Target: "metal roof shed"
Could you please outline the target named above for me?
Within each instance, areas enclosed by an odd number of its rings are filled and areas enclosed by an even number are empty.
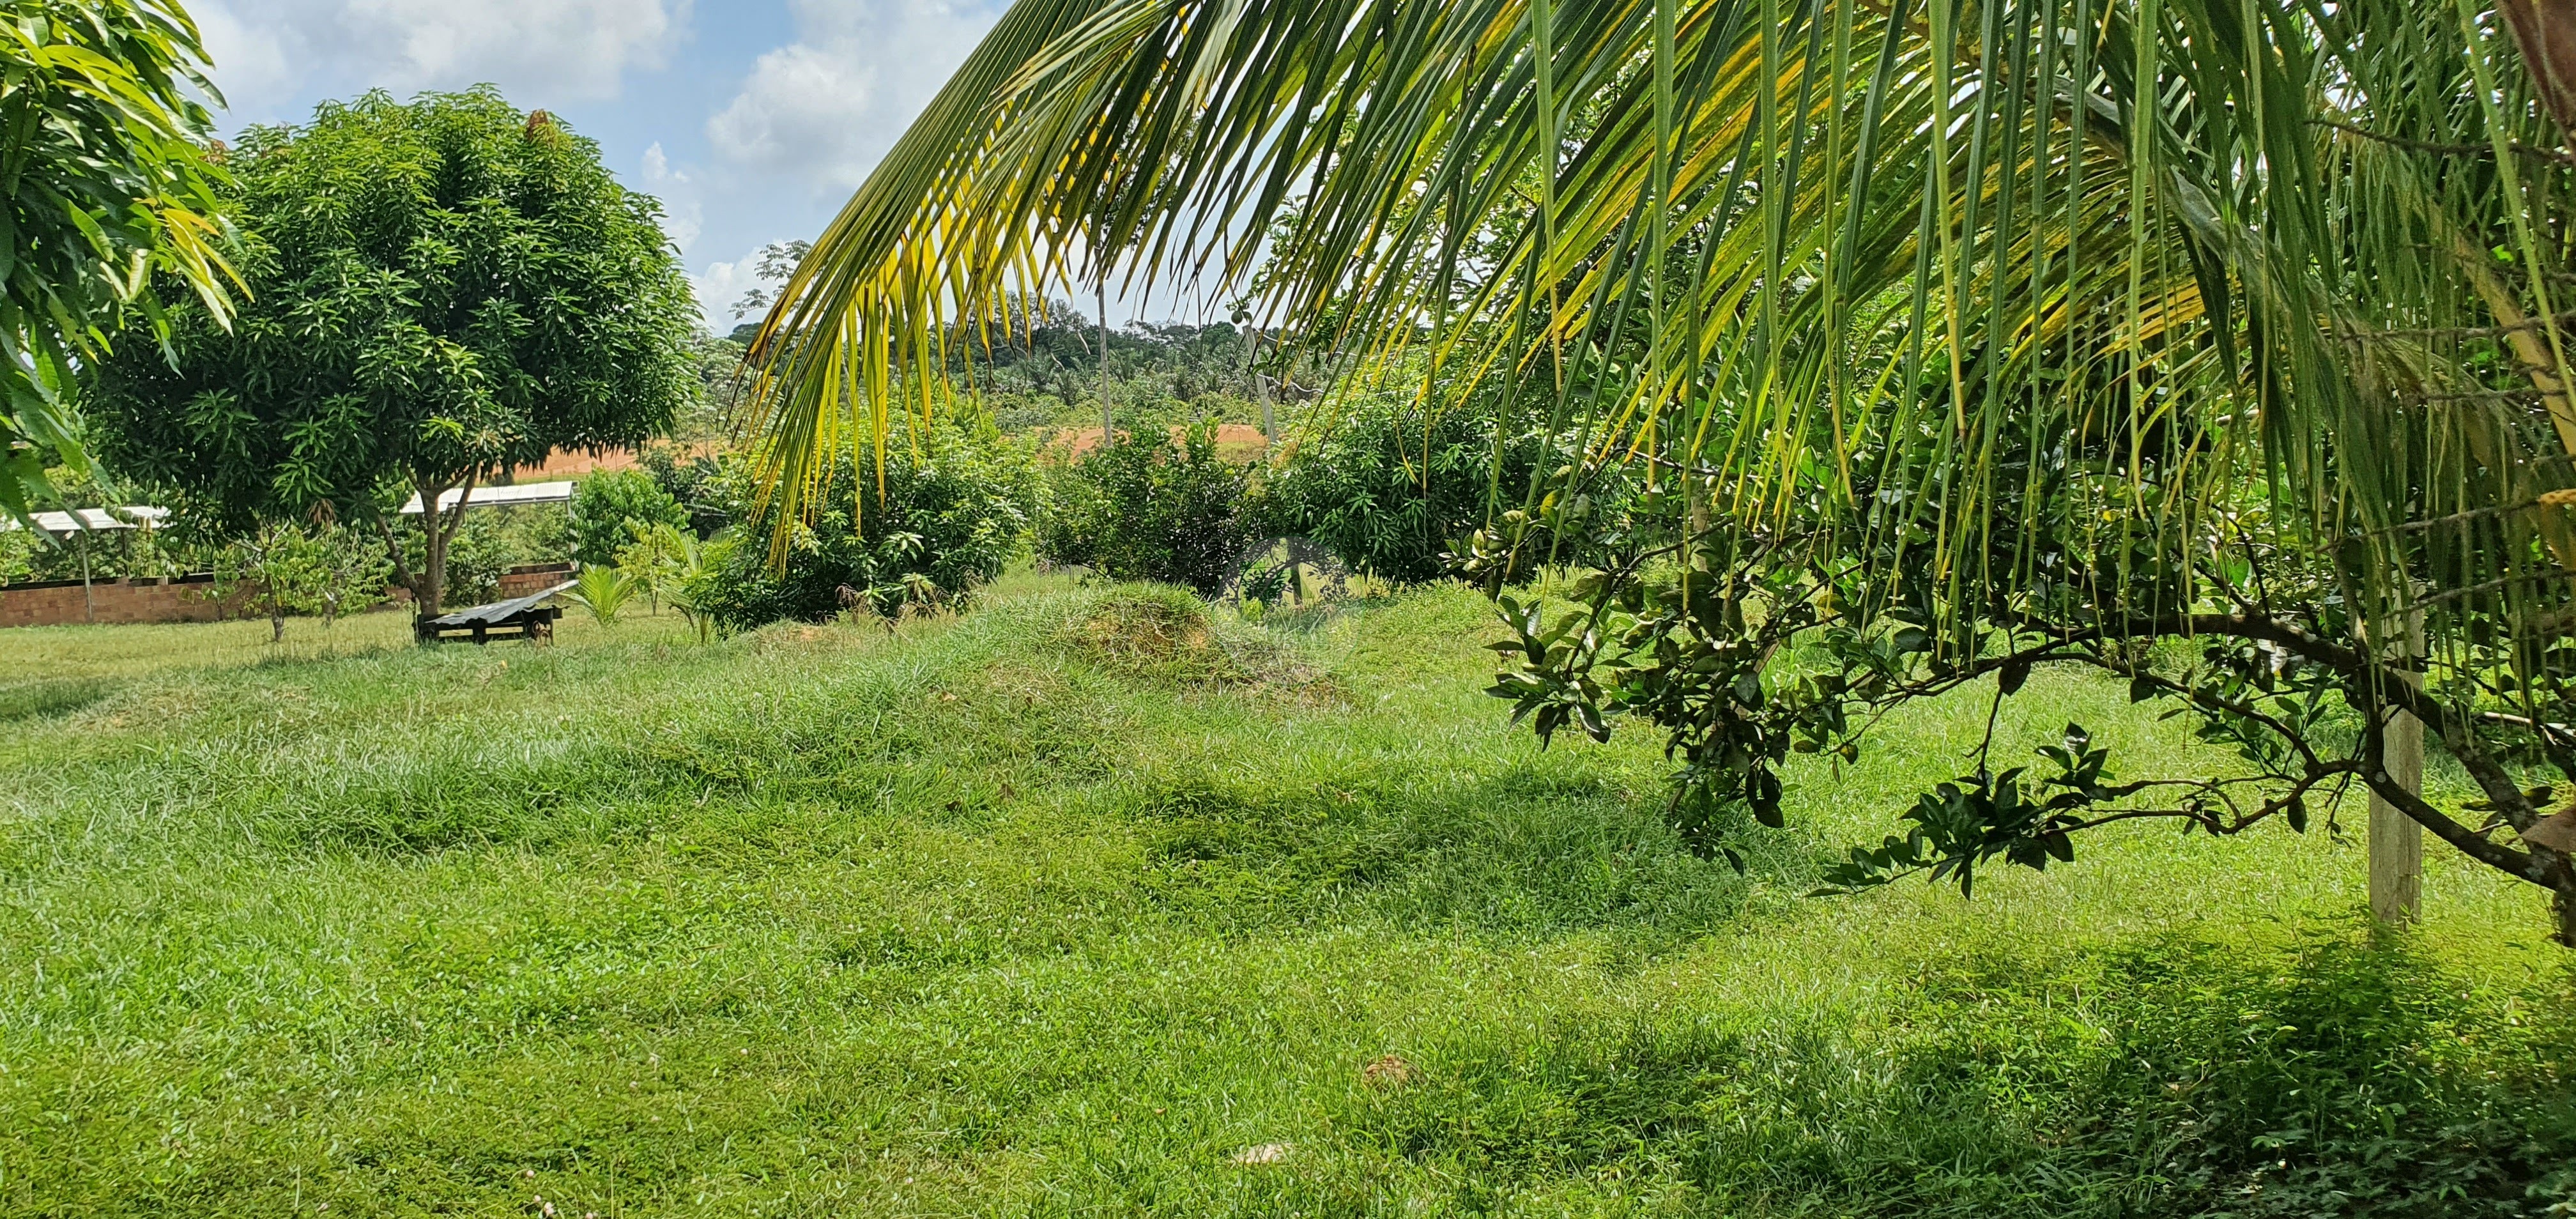
[[[575,481],[554,481],[500,486],[477,486],[465,500],[466,508],[499,507],[540,503],[568,503],[573,497]],[[458,488],[441,493],[438,507],[442,512],[454,509],[464,489]],[[405,515],[419,515],[423,510],[419,494],[414,494],[399,510]]]
[[[40,511],[31,514],[37,528],[51,535],[62,537],[81,533],[154,527],[170,515],[168,508],[136,505],[109,509],[87,508],[70,511]],[[0,518],[0,531],[14,531],[24,527],[14,519]]]
[[[55,539],[80,537],[85,616],[95,621],[95,605],[89,537],[95,533],[153,527],[170,515],[169,510],[153,506],[131,505],[112,509],[86,508],[67,511],[44,511],[30,514],[37,528]],[[14,519],[0,518],[0,531],[15,531],[24,527]]]

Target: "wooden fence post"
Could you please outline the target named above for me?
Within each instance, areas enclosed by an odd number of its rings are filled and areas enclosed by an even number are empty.
[[[2369,900],[2374,917],[2384,922],[2420,922],[2423,844],[2421,825],[2373,792],[2370,801],[2367,849]],[[2383,734],[2383,766],[2405,791],[2422,792],[2423,724],[2409,713],[2392,712]],[[2406,656],[2411,660],[2424,654],[2423,619],[2421,609],[2410,609],[2407,618]],[[2423,676],[2409,671],[2402,679],[2420,690]]]

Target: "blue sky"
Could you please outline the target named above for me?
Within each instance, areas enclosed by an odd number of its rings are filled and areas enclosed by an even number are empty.
[[[219,123],[227,132],[249,124],[299,121],[318,101],[382,87],[399,94],[495,82],[521,108],[545,108],[600,144],[608,164],[631,186],[661,198],[710,322],[720,330],[731,325],[730,306],[750,284],[750,258],[764,243],[816,234],[1000,13],[997,0],[190,0],[230,108]]]

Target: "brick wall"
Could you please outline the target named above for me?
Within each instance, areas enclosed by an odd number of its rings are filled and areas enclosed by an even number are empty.
[[[86,600],[80,582],[60,582],[0,587],[0,628],[89,623],[112,624],[206,622],[258,616],[248,589],[225,601],[217,601],[210,576],[168,581],[97,581]],[[505,601],[543,591],[572,578],[571,563],[514,567],[501,576],[496,598]],[[389,589],[389,599],[398,605],[410,602],[409,589]]]
[[[244,616],[243,597],[217,600],[211,578],[173,581],[98,581],[86,594],[78,581],[0,587],[0,628],[85,623],[149,623],[204,622]]]
[[[573,578],[573,565],[569,563],[518,566],[510,569],[499,578],[496,599],[506,601],[540,592]]]

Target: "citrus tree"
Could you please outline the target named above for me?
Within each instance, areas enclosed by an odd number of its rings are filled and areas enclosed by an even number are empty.
[[[1211,275],[1350,370],[1420,369],[1427,401],[1486,393],[1579,440],[1580,457],[1488,494],[1491,523],[1457,555],[1466,572],[1498,580],[1535,546],[1590,571],[1570,606],[1501,602],[1513,629],[1497,690],[1545,734],[1642,718],[1670,736],[1674,824],[1712,854],[1779,821],[1783,761],[1801,751],[1856,757],[1889,705],[1986,681],[2008,698],[2037,664],[2082,663],[2120,674],[2135,698],[2168,700],[2246,760],[2243,777],[2128,776],[2077,727],[2037,760],[1983,757],[1834,872],[1843,887],[1924,871],[1970,886],[1982,865],[2064,862],[2088,827],[2155,817],[2220,834],[2308,820],[2366,789],[2469,856],[2553,894],[2561,937],[2576,943],[2576,811],[2552,812],[2575,773],[2575,422],[2565,337],[2576,16],[2525,0],[2309,5],[2280,0],[1368,0],[1024,0],[1009,11],[799,265],[752,346],[767,477],[787,504],[809,498],[836,428],[881,427],[958,322],[993,317],[1032,283]],[[2423,798],[2385,765],[2387,728],[2401,712],[2424,722],[2478,788],[2462,802]],[[1594,493],[1617,471],[1646,489],[1614,513]]]
[[[142,319],[135,343],[151,348],[162,320],[153,275],[197,299],[210,323],[220,328],[229,310],[230,275],[213,195],[219,173],[207,156],[208,113],[198,98],[218,96],[201,72],[207,62],[196,28],[179,5],[162,0],[4,0],[0,7],[0,184],[9,228],[0,237],[0,448],[0,510],[24,522],[33,499],[50,494],[49,464],[90,471],[71,394],[74,370],[105,351],[103,333],[131,311]]]
[[[382,533],[421,615],[440,612],[448,550],[473,486],[562,448],[633,447],[662,432],[699,388],[691,353],[696,307],[651,198],[626,191],[601,164],[597,147],[541,111],[523,114],[489,88],[399,101],[381,92],[318,107],[310,124],[251,129],[230,153],[231,208],[244,237],[241,267],[253,294],[229,330],[206,308],[170,309],[167,346],[125,341],[96,365],[92,391],[102,453],[128,474],[165,486],[206,519],[232,528],[315,517],[360,523]],[[425,558],[413,565],[394,536],[395,509],[409,493],[431,507],[460,490],[449,510],[424,512]]]

